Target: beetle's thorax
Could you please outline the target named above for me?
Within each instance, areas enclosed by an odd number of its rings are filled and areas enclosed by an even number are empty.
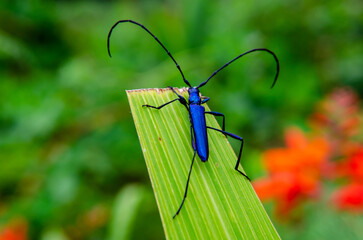
[[[194,88],[190,88],[188,89],[189,95],[189,104],[196,104],[200,105],[201,103],[201,99],[199,91],[197,88],[193,87]]]

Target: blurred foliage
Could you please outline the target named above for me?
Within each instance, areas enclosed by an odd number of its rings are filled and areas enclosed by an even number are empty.
[[[136,219],[127,221],[129,239],[162,239],[163,232],[124,90],[129,89],[174,86],[185,86],[173,63],[151,37],[135,26],[125,24],[117,28],[111,40],[112,60],[107,57],[106,39],[109,29],[118,19],[132,19],[146,25],[166,46],[174,55],[193,86],[200,83],[226,62],[240,53],[256,47],[265,47],[274,51],[281,61],[281,76],[273,90],[268,89],[273,79],[275,65],[270,56],[262,53],[247,56],[221,72],[201,89],[204,95],[211,97],[209,105],[213,110],[223,112],[227,117],[227,129],[244,137],[246,142],[243,163],[246,170],[253,179],[264,174],[259,160],[262,150],[282,144],[284,127],[294,124],[306,129],[305,120],[313,110],[314,103],[338,86],[351,86],[363,98],[363,44],[363,11],[360,0],[304,1],[242,1],[232,0],[226,1],[188,0],[175,2],[167,1],[82,1],[2,0],[0,4],[0,228],[21,227],[31,239],[102,239],[118,231],[108,229],[117,226],[110,220],[118,207],[117,194],[133,184],[142,185],[133,203]],[[340,229],[333,230],[316,218],[349,222],[351,217],[324,210],[319,215],[312,210],[305,224],[320,223],[314,226],[320,234],[306,233],[307,239],[322,239],[321,231],[332,235]],[[302,225],[277,226],[281,235],[285,240],[307,226]],[[357,226],[338,224],[345,232]],[[352,234],[345,234],[343,238],[348,239]]]

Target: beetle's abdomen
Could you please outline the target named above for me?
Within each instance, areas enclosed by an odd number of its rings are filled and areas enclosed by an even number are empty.
[[[190,105],[190,111],[193,127],[196,146],[198,155],[203,162],[207,161],[208,159],[209,154],[208,141],[206,125],[205,116],[205,109],[203,106],[197,105],[192,105],[194,104]]]

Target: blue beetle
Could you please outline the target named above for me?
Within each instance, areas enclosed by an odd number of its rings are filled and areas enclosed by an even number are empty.
[[[146,27],[139,23],[132,20],[120,20],[112,26],[109,32],[107,40],[107,47],[109,56],[111,57],[110,48],[110,37],[113,30],[119,23],[129,22],[138,25],[150,34],[162,47],[173,61],[174,62],[182,77],[184,82],[188,85],[188,91],[189,97],[188,101],[174,90],[173,87],[169,87],[177,96],[177,98],[161,105],[157,107],[146,104],[143,107],[153,108],[158,110],[166,106],[171,103],[178,101],[185,106],[189,114],[189,120],[191,124],[191,141],[194,152],[189,172],[183,199],[177,211],[173,217],[174,218],[178,215],[183,205],[186,198],[191,174],[192,169],[196,154],[197,153],[202,162],[207,162],[209,155],[209,151],[207,129],[217,131],[225,135],[241,141],[241,145],[235,168],[236,172],[237,171],[250,181],[250,178],[244,173],[238,169],[240,163],[243,146],[243,138],[237,135],[225,131],[225,117],[222,113],[210,111],[206,111],[202,104],[206,103],[209,99],[201,96],[199,88],[203,86],[214,76],[220,71],[236,60],[249,53],[257,51],[264,51],[272,55],[277,64],[276,69],[276,74],[271,88],[273,88],[277,80],[279,73],[279,62],[277,56],[271,51],[265,48],[258,48],[250,50],[239,55],[214,72],[209,78],[194,88],[185,77],[179,65],[171,54],[155,35],[150,32]],[[205,114],[209,114],[223,118],[222,130],[215,128],[206,125]]]

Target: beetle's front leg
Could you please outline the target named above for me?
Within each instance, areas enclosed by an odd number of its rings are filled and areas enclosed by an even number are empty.
[[[203,99],[201,103],[202,104],[203,104],[210,100],[210,99],[211,98],[202,96],[202,100]]]
[[[178,97],[179,102],[184,105],[187,109],[189,112],[187,100],[182,96],[175,91],[173,87],[169,86],[169,87]]]
[[[186,99],[182,96],[177,93],[176,92],[172,87],[168,87],[179,97],[176,99],[172,100],[157,107],[155,106],[147,105],[149,104],[141,105],[144,107],[148,107],[153,108],[158,110],[168,105],[169,104],[174,102],[178,100],[180,103],[184,105],[187,109],[188,111],[187,103]]]
[[[167,105],[176,101],[180,99],[177,99],[179,98],[175,99],[164,104],[162,104],[162,105],[157,107],[146,104],[147,105],[141,105],[144,107],[148,107],[153,108],[158,110],[166,106]]]

